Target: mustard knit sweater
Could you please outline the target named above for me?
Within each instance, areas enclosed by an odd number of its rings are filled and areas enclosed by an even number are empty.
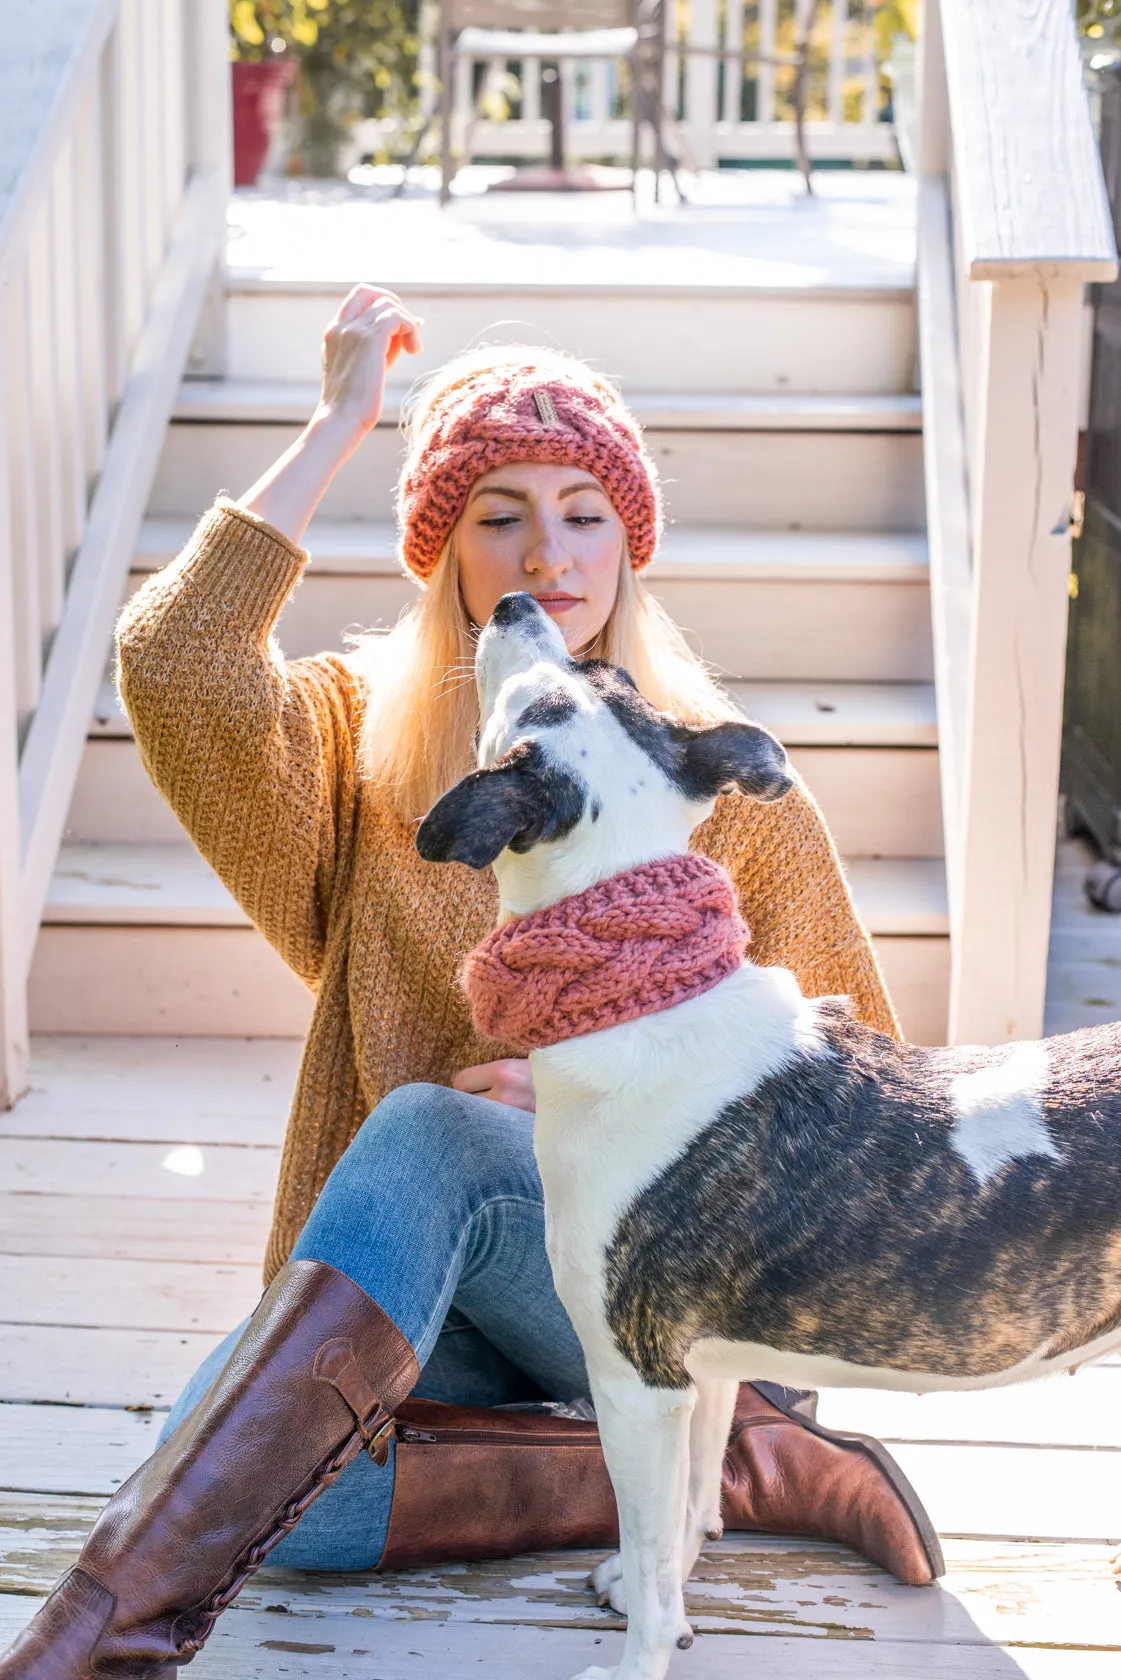
[[[286,663],[270,635],[282,608],[299,581],[308,555],[264,522],[225,501],[206,513],[181,556],[141,587],[118,623],[118,682],[146,768],[197,846],[256,925],[316,996],[288,1128],[265,1267],[266,1281],[283,1264],[332,1168],[366,1115],[395,1086],[416,1081],[447,1083],[458,1069],[514,1052],[476,1035],[455,977],[459,960],[495,925],[497,897],[493,871],[424,864],[414,850],[413,829],[381,806],[355,774],[362,691],[355,662],[336,653]],[[693,846],[730,870],[751,934],[754,961],[791,967],[809,996],[848,992],[864,1020],[894,1034],[898,1029],[866,934],[857,917],[830,837],[812,797],[799,785],[777,806],[726,795],[693,837]]]

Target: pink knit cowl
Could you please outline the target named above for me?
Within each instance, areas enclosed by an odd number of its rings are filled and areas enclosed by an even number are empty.
[[[459,973],[478,1031],[528,1052],[665,1009],[709,990],[741,965],[750,934],[738,911],[733,886],[726,870],[702,855],[689,854],[635,867],[544,909],[500,926],[466,956]]]

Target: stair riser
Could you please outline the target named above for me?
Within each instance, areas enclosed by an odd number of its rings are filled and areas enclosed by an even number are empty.
[[[312,996],[255,929],[48,925],[40,929],[30,974],[29,1005],[33,1032],[238,1037],[303,1037],[312,1012]]]
[[[715,295],[590,294],[511,292],[402,294],[404,302],[423,317],[424,351],[397,372],[406,379],[426,375],[465,348],[494,342],[546,344],[583,357],[626,385],[672,391],[799,391],[811,393],[892,393],[912,388],[916,339],[913,300],[908,296]],[[229,377],[237,379],[319,380],[322,333],[342,300],[340,292],[234,293],[228,304]]]
[[[651,579],[652,590],[687,633],[691,645],[729,678],[762,680],[913,681],[929,679],[933,667],[926,583],[856,583]],[[416,595],[412,584],[403,577],[323,577],[311,569],[279,620],[278,639],[287,657],[300,657],[345,646],[345,631],[391,625]],[[144,580],[141,573],[131,579],[134,589]]]
[[[794,748],[790,757],[821,804],[842,856],[941,857],[943,848],[937,756],[933,749],[820,748]],[[171,810],[149,780],[131,739],[87,741],[70,809],[66,839],[73,841],[166,844],[181,842],[184,834]]]
[[[928,590],[925,583],[860,583],[667,580],[651,586],[676,622],[686,627],[691,645],[728,677],[749,680],[878,681],[929,681],[933,667]]]
[[[311,997],[256,930],[172,928],[48,926],[41,930],[31,971],[30,1000],[32,1030],[40,1033],[299,1037],[306,1031],[311,1012]],[[916,1042],[944,1042],[948,967],[948,940],[905,938],[881,938],[873,942],[907,1037]]]
[[[709,526],[745,525],[771,529],[921,531],[924,519],[921,438],[915,433],[651,431],[646,438],[665,482],[666,511],[671,522]],[[151,516],[198,516],[222,489],[240,497],[298,435],[295,426],[176,423],[169,428],[149,505]],[[394,428],[378,428],[337,475],[320,508],[324,519],[384,521],[392,517],[394,488],[401,464],[401,436]]]

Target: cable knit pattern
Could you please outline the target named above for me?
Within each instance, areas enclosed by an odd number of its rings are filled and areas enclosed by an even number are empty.
[[[528,1052],[672,1007],[710,989],[740,967],[750,934],[739,913],[729,873],[707,858],[691,854],[661,860],[623,872],[538,912],[501,925],[467,956],[459,973],[477,1029]]]
[[[287,1133],[265,1268],[269,1280],[287,1257],[329,1173],[366,1116],[389,1090],[414,1080],[448,1084],[458,1070],[517,1049],[497,1045],[476,1030],[455,975],[463,959],[496,925],[499,901],[492,871],[425,864],[415,851],[414,830],[378,804],[356,774],[356,746],[363,716],[359,665],[337,654],[286,662],[271,633],[308,556],[265,522],[225,501],[206,513],[179,559],[147,580],[126,606],[118,627],[118,680],[146,769],[195,842],[257,927],[316,995]],[[849,992],[862,1019],[890,1033],[897,1028],[870,945],[855,913],[834,847],[815,803],[799,782],[781,803],[762,805],[737,795],[723,796],[690,845],[729,870],[740,910],[751,927],[753,960],[792,968],[808,997]]]
[[[633,568],[640,569],[651,561],[661,533],[662,512],[656,467],[645,448],[640,431],[620,399],[595,379],[552,372],[543,379],[540,366],[527,361],[472,372],[442,394],[431,410],[403,473],[397,498],[402,562],[422,581],[431,574],[477,478],[514,460],[582,467],[599,479],[624,523]]]

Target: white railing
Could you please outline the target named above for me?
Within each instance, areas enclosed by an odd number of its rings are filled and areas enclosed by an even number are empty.
[[[1042,1028],[1054,857],[1070,558],[1070,517],[1078,426],[1084,283],[1113,278],[1117,265],[1110,218],[1083,86],[1069,0],[926,0],[919,60],[919,322],[933,622],[952,951],[950,1042],[994,1042],[1037,1035]]]
[[[0,1108],[14,1101],[26,1084],[28,967],[93,704],[164,429],[221,243],[230,178],[227,0],[40,0],[7,10],[0,76],[0,439]]]
[[[672,6],[665,74],[665,109],[670,118],[670,133],[685,165],[695,168],[796,156],[791,86],[796,7],[786,0],[690,0],[686,7]],[[882,76],[868,0],[820,0],[813,29],[807,142],[811,160],[895,161],[896,149],[891,125],[882,120]],[[502,101],[509,90],[519,94],[505,119],[485,114],[492,102],[475,97],[473,67],[464,60],[457,68],[452,139],[456,153],[515,160],[548,156],[551,126],[542,115],[540,63],[490,63],[484,72],[491,91]],[[610,61],[561,65],[566,154],[571,158],[630,159],[632,126],[621,106],[618,66]],[[435,77],[435,44],[422,40],[422,78],[430,87]]]

